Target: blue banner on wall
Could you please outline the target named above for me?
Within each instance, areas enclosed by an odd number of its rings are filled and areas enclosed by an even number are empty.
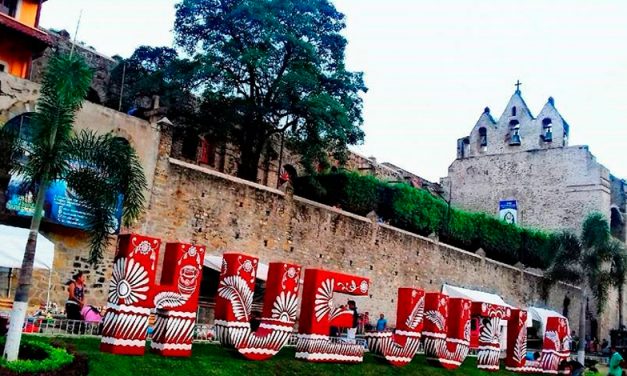
[[[517,215],[517,200],[501,200],[499,203],[499,215],[500,219],[508,223],[513,224],[518,224]]]
[[[56,223],[66,226],[81,229],[86,229],[89,219],[89,209],[81,203],[72,190],[68,188],[66,181],[58,180],[51,183],[45,193],[43,218]],[[24,183],[24,179],[18,175],[12,175],[7,191],[7,201],[6,208],[21,216],[33,216],[36,198],[36,190],[29,189]],[[123,196],[120,195],[115,213],[113,219],[114,225],[111,232],[116,234],[120,228],[120,222],[122,215],[122,206]]]

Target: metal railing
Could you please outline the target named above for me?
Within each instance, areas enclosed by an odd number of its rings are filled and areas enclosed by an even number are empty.
[[[58,319],[48,319],[42,318],[32,319],[26,321],[24,327],[24,333],[46,336],[81,337],[97,337],[101,335],[102,328],[102,324],[82,321],[78,320]],[[215,336],[214,325],[206,324],[196,324],[192,340],[196,343],[204,343],[215,342]],[[351,343],[360,345],[367,348],[367,341],[363,338],[358,337],[350,340],[346,337],[329,337],[333,343]],[[287,346],[296,346],[298,335],[294,332],[288,341]],[[148,328],[147,339],[151,339],[152,328]]]

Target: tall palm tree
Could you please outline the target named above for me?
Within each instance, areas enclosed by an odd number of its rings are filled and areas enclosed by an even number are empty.
[[[76,113],[81,107],[91,82],[92,72],[79,55],[55,56],[51,59],[42,84],[41,95],[30,129],[31,139],[13,143],[13,157],[22,157],[21,163],[14,164],[13,173],[23,177],[36,192],[36,202],[29,233],[10,320],[10,326],[3,356],[10,361],[17,359],[22,329],[30,290],[37,237],[43,213],[45,191],[54,180],[64,180],[80,204],[89,210],[87,214],[86,229],[90,239],[90,262],[98,262],[109,242],[111,233],[118,227],[115,213],[123,196],[123,224],[128,226],[140,215],[144,201],[143,192],[147,185],[140,162],[133,148],[124,140],[115,137],[111,134],[99,135],[85,131],[75,133],[73,127]],[[15,138],[15,131],[4,126],[0,135],[5,140]]]
[[[606,218],[601,213],[591,213],[584,221],[580,238],[569,232],[560,233],[555,236],[556,254],[550,266],[545,273],[546,288],[559,281],[567,282],[580,285],[582,290],[579,330],[579,347],[577,353],[577,360],[584,365],[585,350],[584,345],[585,332],[586,304],[590,292],[597,302],[597,310],[599,314],[603,312],[607,301],[608,292],[611,287],[617,287],[621,290],[625,280],[625,250],[620,242],[611,238],[609,224]]]

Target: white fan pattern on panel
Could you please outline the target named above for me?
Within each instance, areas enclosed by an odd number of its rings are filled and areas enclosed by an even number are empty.
[[[493,369],[499,365],[500,345],[500,318],[494,317],[483,321],[480,333],[480,344],[485,347],[479,350],[477,355],[478,361],[478,367],[481,369]]]
[[[124,304],[133,304],[139,301],[146,300],[149,287],[148,273],[141,264],[132,259],[120,258],[114,264],[111,283],[110,285],[108,298],[110,303],[119,304],[120,299],[124,299]]]
[[[272,312],[272,318],[277,319],[283,322],[295,322],[298,306],[298,299],[296,295],[291,292],[282,291],[277,297],[273,305]]]
[[[430,310],[432,311],[427,311],[425,314],[426,319],[433,323],[440,331],[444,330],[445,326],[445,321],[443,315],[438,311]]]
[[[382,341],[381,347],[381,351],[385,357],[389,360],[396,360],[402,363],[408,363],[411,361],[418,350],[421,341],[419,337],[414,338],[408,338],[403,346],[400,345],[391,338],[387,338],[386,340]]]
[[[425,299],[423,295],[416,304],[407,319],[406,322],[407,327],[414,329],[418,327],[423,319],[424,313]]]
[[[188,300],[184,296],[178,293],[169,291],[165,291],[157,294],[154,299],[155,308],[159,309],[168,308],[173,308],[181,306]]]
[[[463,343],[455,342],[454,351],[449,350],[448,344],[456,340],[446,339],[427,336],[424,343],[425,349],[425,353],[429,359],[430,356],[439,359],[444,359],[449,360],[458,364],[461,364],[468,355],[469,347],[468,343]]]
[[[555,346],[555,350],[559,351],[560,349],[561,342],[560,341],[557,332],[553,331],[547,331],[545,335],[553,344]]]
[[[155,325],[155,331],[153,334],[153,338],[162,338],[161,342],[170,344],[177,343],[189,343],[192,339],[195,320],[187,318],[165,317],[157,314]]]
[[[326,279],[318,289],[316,294],[315,301],[315,315],[318,322],[326,315],[330,313],[333,306],[332,300],[335,283],[334,279]]]
[[[520,330],[518,337],[517,337],[514,349],[514,360],[518,363],[522,362],[526,355],[527,347],[527,337],[526,328],[524,325]]]
[[[264,336],[258,336],[254,333],[250,333],[246,338],[246,339],[238,349],[240,353],[260,353],[267,352],[274,355],[287,343],[292,333],[292,327],[286,327],[282,329],[277,328],[271,329],[271,332]]]
[[[253,291],[248,286],[245,280],[238,276],[228,276],[221,281],[218,290],[219,296],[230,301],[235,316],[237,320],[249,320],[250,312],[253,300]]]

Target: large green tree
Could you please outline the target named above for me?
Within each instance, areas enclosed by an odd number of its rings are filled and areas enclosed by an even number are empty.
[[[601,314],[604,310],[607,303],[608,293],[611,287],[617,287],[622,294],[623,285],[625,281],[625,271],[626,263],[625,250],[621,242],[611,237],[609,224],[606,218],[600,213],[591,213],[584,221],[580,238],[569,232],[560,233],[556,235],[556,254],[550,266],[545,273],[546,288],[551,286],[558,281],[562,281],[579,285],[582,291],[580,312],[578,360],[582,365],[584,361],[584,340],[586,333],[586,309],[588,298],[591,293],[596,302],[597,313]]]
[[[169,118],[179,124],[194,123],[199,99],[192,93],[198,82],[196,78],[196,63],[187,59],[179,57],[177,51],[168,47],[161,47],[139,46],[130,57],[119,61],[112,71],[108,92],[106,106],[126,112],[132,111],[141,117],[143,111],[152,109],[152,100],[155,95],[160,97],[160,106],[165,108]]]
[[[175,36],[177,44],[189,53],[200,66],[199,78],[203,89],[204,108],[218,111],[207,115],[220,121],[209,125],[225,130],[229,138],[241,151],[238,176],[255,181],[260,157],[270,139],[285,136],[305,157],[305,161],[322,158],[328,150],[341,157],[348,146],[363,141],[361,93],[366,91],[362,73],[348,71],[345,66],[345,49],[348,41],[340,34],[345,27],[345,17],[327,0],[184,0],[176,6]]]
[[[121,192],[123,196],[123,220],[125,225],[130,225],[140,214],[143,206],[146,181],[138,157],[129,143],[110,134],[100,135],[85,131],[75,133],[73,127],[76,113],[81,107],[91,82],[92,72],[79,55],[55,56],[50,60],[42,85],[40,98],[30,126],[28,140],[16,138],[16,130],[8,126],[3,127],[0,133],[1,139],[11,144],[11,156],[18,159],[13,163],[13,173],[21,175],[35,192],[36,201],[14,301],[4,355],[10,361],[17,359],[23,324],[32,281],[32,274],[39,229],[43,213],[45,193],[51,182],[61,179],[67,181],[68,187],[83,206],[88,208],[86,227],[91,241],[90,256],[93,263],[98,261],[109,242],[111,231],[117,227],[115,215]]]

